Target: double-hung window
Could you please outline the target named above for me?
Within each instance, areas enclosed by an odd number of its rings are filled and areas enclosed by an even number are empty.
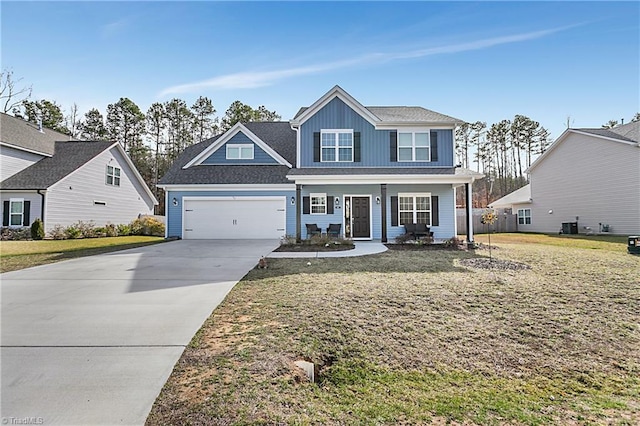
[[[325,193],[310,193],[310,214],[326,214],[327,208],[326,204],[327,198]]]
[[[521,225],[527,225],[531,224],[531,209],[519,209],[517,214],[518,218],[518,224]]]
[[[350,128],[349,130],[340,129],[338,130],[321,130],[321,162],[353,162],[353,149],[354,145],[353,140],[353,132]]]
[[[226,159],[239,160],[250,160],[254,159],[254,144],[226,144]]]
[[[424,131],[406,132],[398,131],[398,161],[411,161],[430,162],[430,136],[428,131]]]
[[[427,224],[427,226],[431,226],[431,193],[402,194],[398,194],[398,204],[399,224],[401,225],[415,223]]]
[[[24,204],[24,199],[10,199],[10,211],[9,226],[23,226]]]
[[[117,167],[107,165],[106,170],[106,183],[107,185],[116,186],[120,186],[120,183],[121,169]]]

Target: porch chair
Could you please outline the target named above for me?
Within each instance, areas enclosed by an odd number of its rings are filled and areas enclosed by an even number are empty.
[[[341,228],[341,224],[329,224],[329,226],[326,230],[327,235],[330,237],[338,238],[340,236]]]
[[[305,224],[307,232],[307,237],[310,238],[314,235],[320,235],[322,234],[322,230],[315,223],[313,224]]]

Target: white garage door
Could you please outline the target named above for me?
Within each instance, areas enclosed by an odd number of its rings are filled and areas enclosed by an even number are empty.
[[[183,214],[183,239],[277,239],[285,236],[286,228],[285,197],[232,197],[210,198],[202,197],[198,198],[185,198]]]

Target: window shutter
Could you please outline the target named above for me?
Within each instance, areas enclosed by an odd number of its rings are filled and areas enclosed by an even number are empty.
[[[310,197],[308,196],[304,197],[303,198],[303,214],[310,214]]]
[[[334,214],[334,197],[332,196],[327,196],[326,203],[327,201],[327,206],[326,210],[327,214]]]
[[[361,162],[361,133],[359,132],[354,132],[354,162]]]
[[[24,201],[23,208],[23,226],[29,226],[30,224],[30,201]]]
[[[437,136],[437,132],[435,131],[431,131],[430,134],[430,149],[431,161],[434,162],[438,161],[438,149]]]
[[[390,132],[390,161],[393,162],[397,162],[397,131],[394,131]]]
[[[398,226],[398,197],[396,196],[392,196],[390,197],[391,201],[391,226]]]
[[[320,162],[321,160],[320,149],[320,132],[314,132],[313,136],[314,138],[314,162]]]
[[[439,226],[439,197],[437,196],[432,196],[431,199],[431,226]]]
[[[9,226],[10,203],[10,201],[4,201],[3,206],[4,204],[3,211],[3,226]]]

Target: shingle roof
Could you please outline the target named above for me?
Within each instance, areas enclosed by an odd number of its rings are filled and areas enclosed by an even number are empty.
[[[31,166],[11,176],[0,183],[0,189],[5,190],[27,190],[46,189],[88,162],[90,160],[113,145],[113,142],[109,142],[101,141],[97,142],[77,141],[66,141],[64,142],[55,142],[55,155],[44,158]]]
[[[447,168],[427,168],[423,167],[409,168],[402,168],[398,167],[394,168],[389,167],[383,168],[367,168],[345,167],[339,168],[309,168],[293,169],[289,172],[289,176],[329,176],[352,175],[452,175],[456,174],[455,168],[451,167]]]
[[[289,168],[281,165],[198,165],[183,169],[186,164],[214,143],[222,134],[187,148],[172,165],[168,172],[160,180],[159,184],[291,184],[286,178]],[[253,122],[245,124],[248,129],[290,163],[295,164],[296,160],[296,133],[290,127],[289,122]]]
[[[640,142],[640,121],[636,122],[632,122],[624,125],[620,125],[610,129],[594,128],[580,128],[574,130],[576,130],[600,136],[632,142]]]
[[[22,119],[11,116],[4,113],[0,113],[0,142],[16,147],[49,155],[54,155],[54,145],[56,141],[68,141],[73,139],[69,136],[64,134],[47,128],[43,128],[42,133],[35,124],[26,121]]]
[[[386,122],[403,123],[401,122],[413,123],[417,122],[444,123],[448,124],[462,122],[462,120],[443,114],[418,106],[366,106],[365,108],[372,113],[382,121]],[[297,112],[294,119],[308,109],[308,107],[302,107]]]

